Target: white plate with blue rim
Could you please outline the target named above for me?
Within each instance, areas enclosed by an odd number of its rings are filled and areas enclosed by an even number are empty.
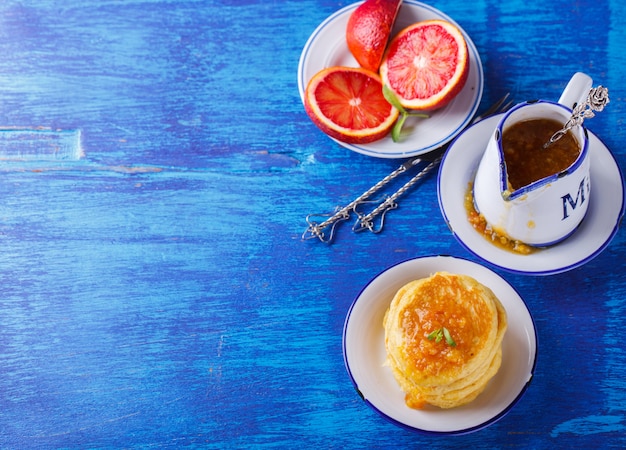
[[[519,401],[528,388],[534,374],[537,357],[537,342],[535,325],[528,307],[514,288],[495,272],[479,264],[465,259],[447,256],[427,256],[404,261],[387,269],[372,279],[359,294],[349,309],[344,327],[343,338],[343,348],[345,365],[355,388],[365,403],[386,419],[403,428],[427,434],[442,435],[457,435],[470,433],[485,428],[505,416]],[[438,271],[468,275],[490,288],[502,303],[510,319],[502,344],[503,359],[499,371],[489,382],[486,388],[473,402],[457,408],[445,409],[429,406],[419,410],[410,408],[405,404],[405,394],[398,385],[389,367],[385,365],[386,353],[384,338],[383,317],[397,291],[408,282],[429,276]]]
[[[465,202],[465,198],[489,138],[502,116],[501,114],[486,119],[470,127],[456,138],[445,154],[440,167],[438,178],[438,195],[440,208],[446,222],[457,240],[471,253],[494,266],[516,273],[531,275],[549,275],[568,271],[585,264],[600,254],[609,244],[617,232],[624,213],[624,180],[617,162],[611,152],[599,138],[589,130],[589,148],[591,160],[590,178],[591,190],[588,209],[585,217],[575,232],[565,240],[553,246],[540,249],[530,254],[519,254],[499,247],[490,242],[469,223]]]
[[[451,18],[436,8],[413,0],[404,0],[398,13],[392,32],[392,36],[405,27],[422,20],[441,19],[453,23],[460,29],[467,43],[470,56],[470,68],[468,78],[461,92],[446,106],[433,112],[428,119],[408,119],[403,129],[402,142],[394,143],[390,135],[370,144],[352,144],[336,141],[341,145],[353,151],[370,156],[385,158],[403,158],[415,156],[431,151],[450,141],[468,125],[479,106],[483,91],[484,80],[482,64],[477,49],[467,33]],[[333,66],[359,67],[348,48],[346,42],[346,30],[348,19],[361,2],[346,6],[330,16],[319,25],[307,40],[300,57],[298,69],[298,88],[302,100],[309,80],[322,69]]]

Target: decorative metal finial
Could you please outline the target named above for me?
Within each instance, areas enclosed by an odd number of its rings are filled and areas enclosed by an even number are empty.
[[[585,118],[591,118],[595,116],[594,110],[595,111],[600,113],[609,102],[608,88],[601,86],[591,89],[585,102],[578,104],[574,109],[571,117],[566,123],[562,129],[556,132],[544,146],[546,148],[558,140],[568,132],[572,127],[582,125]]]

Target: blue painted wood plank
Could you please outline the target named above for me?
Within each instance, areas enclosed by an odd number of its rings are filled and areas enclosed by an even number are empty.
[[[274,2],[184,1],[5,0],[0,7],[0,125],[81,129],[84,154],[78,161],[0,162],[0,448],[166,447],[251,448],[256,446],[355,448],[502,448],[623,447],[626,443],[624,327],[626,243],[621,229],[607,250],[580,269],[544,278],[498,272],[518,289],[536,319],[539,347],[537,372],[529,390],[508,416],[482,432],[453,438],[421,436],[393,426],[368,409],[354,390],[344,367],[341,344],[343,324],[351,302],[370,279],[389,266],[419,255],[446,254],[475,259],[454,240],[439,211],[434,174],[424,180],[390,214],[383,234],[353,234],[345,223],[332,246],[301,240],[306,215],[344,205],[396,167],[397,161],[383,161],[349,152],[323,135],[306,117],[296,89],[296,68],[306,38],[324,18],[350,2],[321,0]],[[546,3],[535,1],[436,1],[428,2],[456,19],[476,42],[484,66],[486,82],[482,108],[509,90],[516,100],[557,97],[571,74],[580,69],[611,89],[611,105],[588,124],[613,152],[622,168],[626,162],[623,100],[625,7],[615,0]]]

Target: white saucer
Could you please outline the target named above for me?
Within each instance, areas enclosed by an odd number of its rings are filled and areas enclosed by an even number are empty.
[[[462,32],[467,43],[470,56],[470,72],[464,88],[454,100],[445,107],[432,113],[430,118],[423,120],[408,120],[403,130],[402,141],[395,144],[389,136],[373,143],[361,145],[349,144],[337,141],[341,145],[356,152],[371,156],[385,158],[404,158],[428,152],[450,141],[468,125],[479,105],[483,90],[483,69],[477,49],[465,31],[449,17],[435,8],[413,0],[404,0],[395,22],[392,36],[405,27],[419,21],[431,19],[443,19],[455,24]],[[341,9],[322,22],[308,39],[301,54],[298,70],[298,88],[302,100],[309,80],[322,69],[333,66],[359,67],[348,48],[346,42],[346,28],[349,17],[361,3],[355,3]]]
[[[535,325],[527,306],[512,286],[490,269],[468,260],[445,256],[430,256],[408,260],[391,267],[374,278],[360,293],[350,308],[344,327],[343,340],[344,358],[347,370],[357,391],[367,404],[391,422],[401,427],[429,434],[464,434],[479,430],[499,420],[516,404],[526,390],[534,373],[537,354]],[[491,289],[503,304],[510,319],[502,346],[503,354],[502,365],[483,393],[471,403],[458,408],[444,409],[433,407],[417,410],[407,407],[404,400],[405,395],[394,378],[389,367],[385,366],[386,354],[384,343],[383,317],[393,297],[399,288],[413,280],[426,277],[438,271],[470,275]]]
[[[517,273],[539,275],[553,274],[567,271],[585,264],[606,248],[617,231],[624,212],[624,181],[617,163],[611,152],[593,133],[589,132],[591,163],[591,194],[587,214],[580,226],[573,235],[557,245],[526,255],[517,254],[497,247],[486,240],[468,221],[464,201],[464,197],[468,189],[468,184],[472,181],[492,130],[500,119],[501,114],[484,120],[469,128],[454,141],[446,153],[440,167],[438,178],[438,194],[440,207],[445,220],[459,242],[472,253],[495,266]]]

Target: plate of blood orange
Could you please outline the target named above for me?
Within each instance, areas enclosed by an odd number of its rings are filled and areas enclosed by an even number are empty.
[[[413,0],[404,0],[397,15],[391,35],[391,39],[401,30],[417,22],[434,19],[446,20],[459,28],[467,44],[470,58],[469,75],[461,92],[447,105],[430,113],[430,117],[426,119],[409,118],[402,129],[402,139],[398,142],[394,142],[390,135],[369,144],[351,144],[334,139],[337,143],[350,150],[369,156],[384,158],[404,158],[420,155],[433,150],[449,142],[455,137],[468,125],[479,106],[483,92],[484,80],[482,64],[477,49],[468,34],[451,18],[436,8]],[[346,27],[351,14],[362,3],[358,2],[347,6],[337,11],[322,22],[309,37],[301,53],[298,68],[298,86],[300,97],[304,101],[305,90],[310,79],[321,70],[332,66],[358,67],[358,63],[349,51],[346,41]]]

